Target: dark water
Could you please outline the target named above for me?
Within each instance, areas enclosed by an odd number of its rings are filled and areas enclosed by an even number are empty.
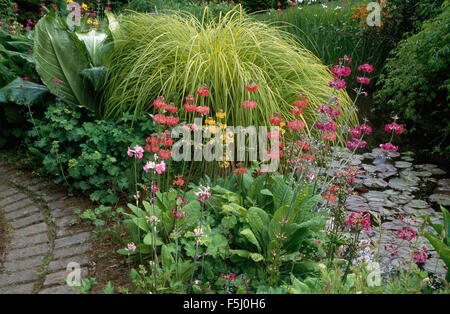
[[[415,135],[409,134],[406,132],[400,135],[394,135],[393,144],[399,147],[399,152],[411,151],[415,153],[414,158],[414,164],[435,164],[440,168],[444,170],[448,173],[450,172],[450,154],[446,153],[439,153],[433,152],[433,147],[424,140]],[[389,141],[390,137],[384,130],[385,124],[393,122],[388,118],[383,117],[375,110],[375,101],[370,93],[368,97],[360,96],[357,103],[358,109],[358,114],[361,124],[365,117],[369,120],[368,124],[373,128],[373,133],[365,139],[367,142],[368,151],[380,145]],[[400,124],[405,123],[401,119],[397,122]],[[349,93],[353,100],[355,96]]]

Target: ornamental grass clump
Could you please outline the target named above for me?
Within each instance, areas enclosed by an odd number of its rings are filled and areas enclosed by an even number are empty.
[[[207,105],[211,107],[211,115],[223,111],[228,115],[228,125],[244,125],[249,120],[258,125],[268,125],[272,112],[278,112],[286,120],[295,116],[290,111],[292,102],[296,100],[296,94],[303,93],[309,96],[310,107],[304,110],[303,120],[308,128],[314,117],[314,108],[326,103],[332,90],[327,84],[332,78],[330,71],[310,52],[292,40],[291,36],[279,29],[244,16],[242,11],[235,9],[230,11],[224,16],[210,22],[201,21],[189,14],[177,12],[167,15],[134,14],[121,17],[120,27],[115,36],[114,47],[109,64],[106,91],[103,107],[103,117],[108,118],[124,112],[154,112],[153,100],[162,95],[179,107],[183,105],[186,96],[194,94],[205,83],[211,92]],[[346,92],[342,90],[338,92],[342,115],[339,119],[345,120],[351,112],[351,102]],[[246,100],[251,100],[258,104],[251,112],[252,117],[248,120],[246,110],[242,105]],[[253,92],[250,99],[246,87],[252,81],[261,88]]]

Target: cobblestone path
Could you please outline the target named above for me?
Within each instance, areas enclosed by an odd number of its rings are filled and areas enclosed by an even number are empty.
[[[68,286],[64,280],[70,272],[66,269],[70,262],[78,263],[81,268],[81,278],[87,274],[88,258],[87,254],[91,247],[90,240],[91,232],[71,226],[71,221],[77,218],[73,211],[79,207],[73,207],[74,200],[67,197],[63,190],[52,184],[44,183],[22,174],[18,175],[17,169],[8,166],[0,161],[0,215],[6,223],[8,228],[4,254],[0,258],[0,294],[12,293],[27,294],[34,293],[45,294],[68,293],[77,293],[74,289]]]

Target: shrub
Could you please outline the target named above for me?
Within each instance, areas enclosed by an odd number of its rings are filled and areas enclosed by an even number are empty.
[[[254,12],[266,10],[286,7],[288,1],[284,0],[240,0],[242,1],[237,1],[242,4],[245,9],[251,12]]]
[[[252,113],[252,120],[260,125],[268,125],[269,118],[275,110],[287,119],[293,117],[289,110],[298,93],[303,92],[309,97],[310,106],[305,110],[304,120],[311,123],[315,108],[327,102],[331,90],[327,85],[332,76],[325,66],[312,54],[293,41],[289,35],[278,29],[245,17],[240,11],[231,11],[224,17],[216,21],[203,23],[191,15],[174,14],[153,16],[141,14],[123,17],[121,27],[109,67],[103,116],[107,118],[127,111],[138,112],[145,112],[152,109],[152,103],[158,95],[162,95],[179,106],[183,105],[184,97],[195,92],[203,83],[207,84],[211,92],[210,103],[213,115],[223,109],[227,114],[229,125],[243,125],[244,115],[243,101],[249,96],[245,86],[253,79],[260,87],[253,98],[259,105]],[[340,91],[341,120],[347,119],[351,101],[345,92]]]
[[[142,143],[147,135],[153,131],[152,121],[140,114],[136,119],[137,124],[134,129],[127,128],[127,123],[132,119],[128,113],[114,120],[106,121],[84,122],[88,118],[92,119],[91,115],[79,109],[75,111],[61,102],[49,106],[43,118],[35,121],[36,127],[29,131],[29,151],[42,160],[42,164],[46,172],[56,177],[55,182],[67,184],[70,190],[79,190],[89,192],[93,201],[104,203],[116,203],[121,192],[128,192],[130,185],[134,190],[134,172],[132,172],[132,165],[123,149],[135,143]]]
[[[408,127],[416,139],[437,145],[450,145],[447,138],[450,128],[448,94],[450,87],[450,82],[448,75],[450,52],[450,19],[450,9],[447,5],[446,10],[437,17],[425,23],[420,32],[400,42],[397,48],[392,52],[392,56],[388,61],[385,69],[386,74],[382,76],[379,84],[383,88],[375,95],[380,103],[378,111],[382,113],[397,113],[409,123]]]

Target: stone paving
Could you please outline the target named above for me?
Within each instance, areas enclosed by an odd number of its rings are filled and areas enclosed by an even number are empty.
[[[91,232],[70,226],[72,220],[76,219],[75,210],[79,208],[72,206],[73,200],[69,199],[63,191],[53,184],[48,184],[19,173],[13,168],[0,161],[0,212],[8,226],[7,239],[4,256],[0,256],[0,294],[36,294],[72,294],[77,292],[66,284],[64,280],[71,271],[66,269],[71,261],[80,264],[81,279],[87,275],[87,269],[89,262],[88,253],[91,248],[90,240]]]
[[[432,164],[413,164],[414,158],[414,153],[410,152],[397,153],[389,152],[386,159],[380,149],[375,149],[370,153],[366,153],[362,155],[358,155],[352,160],[352,164],[360,166],[364,171],[363,175],[357,176],[356,185],[360,195],[351,195],[347,200],[346,207],[348,211],[369,210],[379,215],[382,222],[382,231],[380,236],[380,229],[374,226],[365,239],[376,243],[380,250],[381,264],[383,272],[388,273],[410,259],[411,252],[424,246],[429,250],[427,261],[421,265],[424,269],[444,278],[447,271],[446,267],[426,238],[422,237],[417,238],[410,242],[401,239],[397,234],[398,230],[407,227],[419,232],[421,228],[435,235],[434,229],[424,223],[421,215],[429,215],[433,223],[443,224],[443,213],[438,209],[440,204],[448,209],[450,204],[450,180],[442,177],[446,175],[445,171]],[[435,181],[437,185],[433,191],[427,191],[427,187],[433,186]]]

